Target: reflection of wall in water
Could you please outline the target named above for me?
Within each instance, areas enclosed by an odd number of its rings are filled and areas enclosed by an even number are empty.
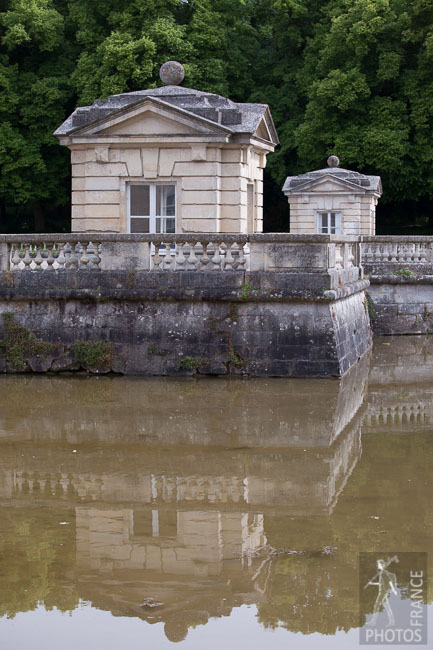
[[[112,571],[118,569],[136,569],[153,570],[166,574],[201,576],[215,576],[221,574],[223,561],[251,553],[266,543],[263,515],[250,513],[227,513],[216,511],[188,511],[136,509],[103,510],[94,508],[76,507],[77,565],[79,569],[91,568],[100,571]]]
[[[0,393],[0,436],[13,435],[16,440],[61,440],[76,444],[97,440],[108,442],[144,441],[150,444],[164,444],[266,447],[307,447],[330,446],[352,419],[362,403],[368,370],[368,354],[339,381],[329,380],[251,380],[247,382],[220,379],[216,382],[183,382],[174,380],[118,378],[94,378],[85,380],[43,377],[2,377],[6,390]]]

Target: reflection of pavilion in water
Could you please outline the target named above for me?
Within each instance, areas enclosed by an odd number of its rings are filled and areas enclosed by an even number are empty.
[[[290,383],[291,394],[279,383],[280,392],[271,391],[269,382],[257,382],[257,392],[252,398],[250,382],[219,382],[222,393],[208,403],[219,404],[213,420],[204,418],[202,409],[173,408],[169,394],[157,429],[155,420],[139,424],[139,415],[132,413],[134,424],[122,439],[113,427],[106,439],[86,442],[85,433],[94,430],[81,411],[81,427],[68,428],[79,416],[64,403],[60,406],[67,411],[67,431],[47,417],[47,410],[35,405],[31,415],[12,423],[21,434],[9,436],[10,422],[1,422],[3,437],[1,448],[0,498],[15,506],[34,503],[73,506],[75,513],[76,562],[75,578],[81,597],[92,601],[94,605],[118,614],[137,616],[152,622],[164,620],[168,637],[174,639],[184,637],[189,625],[205,622],[211,616],[228,615],[235,605],[265,602],[272,582],[275,560],[266,533],[266,517],[287,517],[324,516],[331,512],[360,454],[360,421],[357,415],[363,398],[366,368],[362,365],[341,381],[316,382],[316,391],[306,409],[302,382]],[[225,409],[224,404],[234,391],[236,400]],[[143,437],[136,436],[138,425]]]
[[[169,639],[184,638],[189,626],[206,622],[210,616],[228,615],[233,607],[245,603],[266,604],[272,589],[276,558],[272,548],[272,522],[292,516],[311,525],[311,516],[325,525],[361,454],[361,432],[381,430],[380,413],[399,413],[418,403],[413,392],[383,382],[379,364],[374,368],[374,383],[364,404],[367,366],[361,364],[340,381],[308,382],[308,402],[301,381],[223,382],[207,384],[186,383],[184,392],[169,382],[147,382],[150,395],[143,399],[143,384],[131,380],[113,385],[110,380],[62,383],[62,379],[34,378],[28,379],[29,394],[46,381],[51,383],[51,402],[45,398],[34,404],[16,393],[16,416],[0,422],[0,499],[13,506],[37,503],[72,506],[75,513],[76,564],[75,579],[81,597],[118,615],[138,616],[151,622],[164,621]],[[101,391],[96,398],[101,406],[95,418],[88,387]],[[409,418],[416,428],[430,420],[426,405],[422,417]],[[8,399],[14,401],[14,385],[19,392],[22,381],[13,383]],[[299,548],[295,534],[292,548]]]

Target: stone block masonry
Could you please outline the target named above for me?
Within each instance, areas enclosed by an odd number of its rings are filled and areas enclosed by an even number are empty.
[[[369,292],[374,308],[374,313],[372,319],[375,333],[384,335],[411,334],[428,334],[433,333],[433,275],[414,274],[408,277],[392,274],[372,277]]]
[[[362,279],[332,291],[327,290],[324,277],[320,286],[320,274],[261,271],[212,271],[212,282],[207,272],[168,273],[163,271],[105,271],[101,273],[85,270],[44,272],[0,273],[0,370],[4,372],[85,370],[150,375],[190,375],[194,374],[299,377],[343,376],[371,346],[371,335],[364,291],[369,283]],[[8,347],[14,344],[6,336],[5,323],[12,318],[17,327],[30,329],[38,341],[53,345],[48,349],[35,345],[26,350],[25,337],[21,337],[22,365],[17,368]],[[77,341],[96,344],[87,357],[77,354]]]
[[[369,295],[373,306],[372,320],[374,331],[379,334],[389,335],[400,334],[428,334],[433,332],[433,238],[429,236],[379,236],[363,238],[362,249],[362,259],[365,273],[370,279]]]

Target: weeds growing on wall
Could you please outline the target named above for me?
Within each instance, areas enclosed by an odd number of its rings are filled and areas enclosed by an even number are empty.
[[[5,312],[2,316],[4,331],[4,338],[0,340],[0,355],[4,357],[13,369],[18,370],[24,369],[26,365],[26,359],[29,357],[40,357],[45,358],[56,346],[53,344],[39,340],[31,330],[16,323],[12,314]]]
[[[179,361],[177,365],[178,370],[182,370],[192,372],[197,372],[203,364],[203,360],[199,357],[194,357],[186,356]]]
[[[110,368],[113,362],[114,350],[113,344],[102,340],[86,341],[82,339],[77,339],[72,346],[73,357],[87,370],[92,369],[106,370]]]
[[[394,271],[394,274],[404,278],[407,279],[411,278],[416,277],[416,274],[407,267],[404,267],[404,268]]]

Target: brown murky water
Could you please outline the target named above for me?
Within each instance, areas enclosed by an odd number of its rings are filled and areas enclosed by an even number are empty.
[[[429,552],[433,541],[433,342],[431,338],[378,339],[373,354],[341,381],[268,379],[247,381],[216,379],[185,380],[95,377],[0,376],[0,639],[7,650],[48,649],[170,648],[175,641],[183,648],[329,648],[357,647],[360,626],[372,612],[374,593],[367,605],[359,604],[359,553]]]

